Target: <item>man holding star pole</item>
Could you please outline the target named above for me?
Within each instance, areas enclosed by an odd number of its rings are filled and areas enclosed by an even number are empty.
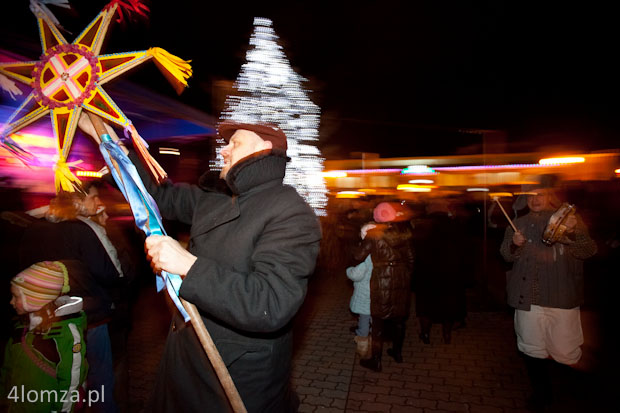
[[[320,228],[315,214],[294,188],[282,184],[286,163],[287,136],[278,128],[268,124],[242,124],[226,121],[219,125],[219,133],[228,143],[222,150],[225,164],[219,177],[225,180],[230,192],[217,192],[203,179],[198,186],[164,184],[155,187],[143,170],[141,175],[164,217],[192,224],[188,252],[170,237],[152,236],[146,239],[146,248],[154,268],[179,274],[184,278],[179,291],[181,297],[195,304],[225,363],[249,412],[296,412],[299,402],[289,383],[292,354],[292,320],[305,298],[308,277],[312,274],[319,248]],[[160,367],[153,405],[154,411],[200,411],[205,405],[216,411],[228,411],[228,406],[214,377],[212,369],[194,334],[177,315],[172,325]]]
[[[151,58],[179,91],[187,84],[186,80],[191,74],[189,63],[157,47],[143,51],[102,55],[100,51],[110,22],[125,6],[138,12],[144,9],[138,0],[112,0],[72,43],[67,42],[48,15],[33,7],[38,22],[43,53],[39,61],[0,63],[1,80],[11,79],[32,86],[33,90],[9,119],[0,133],[0,142],[17,156],[29,161],[32,156],[17,145],[9,135],[50,113],[59,155],[54,168],[57,191],[79,191],[80,183],[70,170],[69,153],[77,124],[95,139],[120,189],[130,204],[137,224],[147,235],[146,248],[153,267],[163,278],[170,295],[179,309],[173,321],[160,369],[152,406],[153,411],[201,411],[207,408],[214,411],[296,411],[299,403],[289,383],[292,353],[292,320],[304,301],[308,278],[313,272],[319,249],[320,229],[316,215],[294,188],[283,184],[287,160],[287,136],[274,124],[222,122],[218,132],[228,143],[222,150],[225,164],[220,176],[228,189],[203,179],[197,186],[157,183],[165,178],[165,172],[148,153],[145,143],[129,120],[106,93],[102,85]],[[164,217],[192,224],[188,251],[164,233],[158,208]],[[124,128],[141,160],[133,153],[130,162],[110,127],[107,131],[101,119]],[[231,377],[244,403],[236,403],[230,392]],[[218,357],[231,373],[223,381]],[[211,338],[222,357],[207,349]],[[200,321],[204,322],[211,336],[201,327]]]
[[[219,125],[219,133],[228,143],[221,151],[225,163],[219,177],[227,183],[224,191],[212,174],[205,173],[197,185],[173,184],[168,180],[158,186],[137,160],[135,153],[130,153],[146,188],[154,198],[163,217],[191,224],[190,238],[187,250],[169,236],[154,235],[147,237],[145,246],[154,271],[178,274],[183,278],[178,295],[195,305],[223,360],[248,412],[296,412],[299,402],[289,382],[292,356],[292,320],[305,298],[308,277],[313,273],[321,236],[317,217],[295,189],[282,183],[285,174],[287,142],[285,134],[275,125],[259,123],[247,124],[225,121]],[[160,366],[151,407],[153,412],[202,411],[207,405],[210,411],[225,412],[231,409],[213,368],[190,324],[185,322],[180,314],[175,312]]]

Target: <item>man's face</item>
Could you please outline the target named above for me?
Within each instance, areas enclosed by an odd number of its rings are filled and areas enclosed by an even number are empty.
[[[107,213],[104,208],[104,210],[90,217],[90,219],[96,222],[100,225],[105,227],[108,219],[109,219],[109,217]]]
[[[83,199],[82,204],[82,208],[81,215],[90,216],[95,215],[99,206],[103,205],[103,204],[99,197],[98,189],[95,187],[91,187],[85,198]]]
[[[10,303],[13,307],[18,315],[22,315],[28,312],[24,309],[23,300],[23,296],[21,292],[18,287],[12,284],[10,288],[12,296]]]
[[[220,173],[220,178],[224,179],[231,167],[237,163],[240,160],[254,153],[273,148],[272,147],[272,142],[263,140],[257,133],[239,128],[232,136],[228,144],[222,148],[221,153],[224,160],[224,165]]]
[[[537,189],[531,192],[535,193],[528,196],[527,201],[528,206],[531,212],[538,212],[551,209],[548,190],[542,189]]]

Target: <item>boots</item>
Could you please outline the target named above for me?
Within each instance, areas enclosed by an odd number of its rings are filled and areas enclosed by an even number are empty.
[[[387,354],[391,356],[395,361],[397,363],[403,363],[402,353],[402,349],[404,341],[405,335],[405,320],[397,320],[394,325],[393,340],[393,344],[392,348],[387,350]]]
[[[430,332],[432,324],[431,320],[429,318],[425,317],[420,317],[420,325],[421,331],[419,337],[421,341],[425,344],[430,344]]]
[[[362,360],[370,359],[372,355],[371,341],[371,337],[355,336],[354,340],[357,345],[357,349],[356,351],[359,356]]]
[[[363,367],[367,368],[376,372],[381,372],[382,370],[381,359],[381,355],[373,355],[370,359],[364,360],[365,359],[360,360],[360,365]]]
[[[548,364],[549,360],[536,358],[525,355],[523,355],[527,372],[532,386],[532,393],[527,403],[528,409],[536,411],[539,411],[552,404],[553,395],[552,394],[552,387],[547,364]]]
[[[394,349],[392,348],[388,349],[387,350],[387,354],[392,357],[395,361],[395,362],[400,364],[401,363],[403,362],[402,354]]]
[[[381,361],[382,355],[382,348],[383,326],[382,320],[375,320],[373,317],[373,327],[370,346],[372,356],[368,359],[361,359],[359,364],[363,367],[367,368],[376,372],[380,372],[382,369]]]

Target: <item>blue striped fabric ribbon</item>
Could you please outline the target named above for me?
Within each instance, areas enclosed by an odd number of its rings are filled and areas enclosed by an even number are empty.
[[[147,191],[135,167],[116,142],[111,139],[109,135],[101,135],[100,150],[104,159],[110,170],[114,179],[125,198],[130,205],[136,224],[147,236],[154,235],[166,235],[161,220],[161,216],[155,201]],[[163,271],[157,277],[157,291],[161,291],[165,287],[172,300],[183,316],[186,323],[190,318],[181,303],[178,295],[182,280],[180,276]]]

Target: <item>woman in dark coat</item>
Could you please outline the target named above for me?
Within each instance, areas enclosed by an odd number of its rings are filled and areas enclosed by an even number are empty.
[[[373,270],[370,282],[372,333],[372,357],[367,360],[360,360],[361,365],[376,371],[381,371],[382,344],[385,334],[389,327],[393,333],[392,348],[387,351],[398,363],[402,362],[402,349],[405,333],[405,323],[409,313],[411,276],[414,258],[413,249],[411,243],[412,234],[410,225],[408,221],[410,215],[405,207],[398,203],[392,202],[384,202],[377,205],[374,211],[374,218],[378,225],[369,231],[366,237],[354,255],[356,261],[364,260],[369,253],[373,263]]]

